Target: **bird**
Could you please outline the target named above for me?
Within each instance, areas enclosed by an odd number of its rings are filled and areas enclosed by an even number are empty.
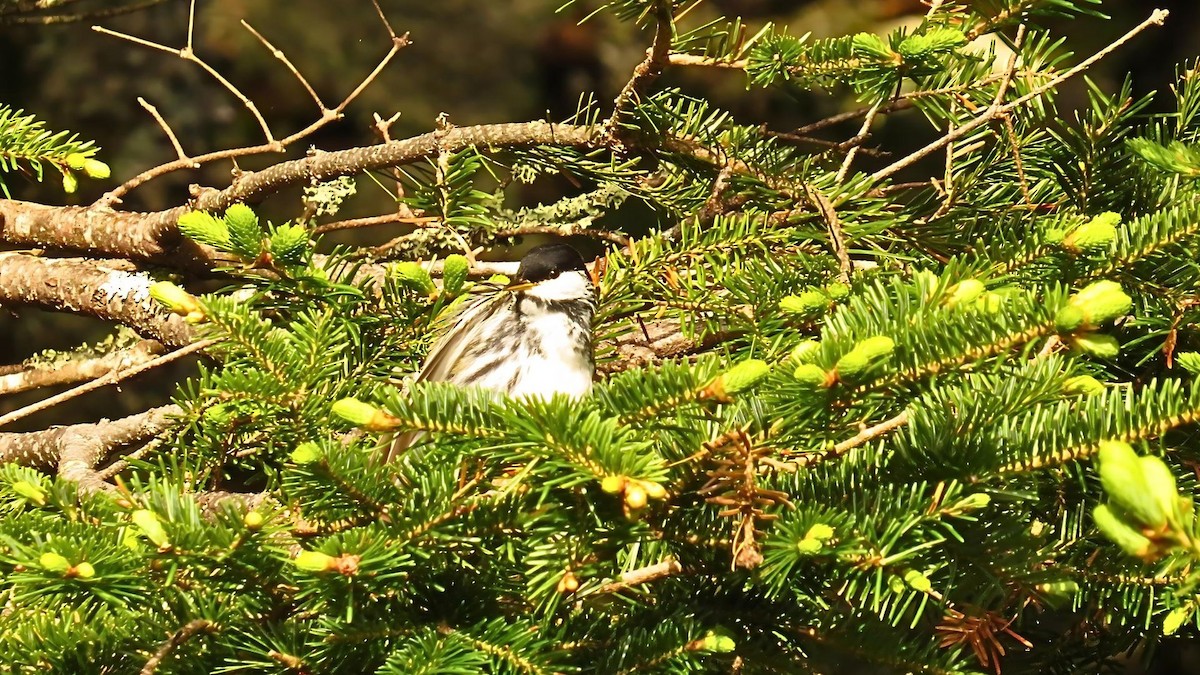
[[[550,243],[533,248],[522,257],[514,279],[502,289],[472,301],[448,320],[450,327],[438,339],[427,356],[415,382],[448,382],[464,387],[475,387],[516,398],[548,398],[560,393],[577,399],[590,393],[595,370],[591,323],[597,308],[596,290],[580,253],[565,243]],[[392,461],[424,436],[421,432],[407,432],[393,438],[385,461]]]

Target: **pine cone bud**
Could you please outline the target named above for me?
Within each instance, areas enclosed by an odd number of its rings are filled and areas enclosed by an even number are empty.
[[[1105,385],[1092,376],[1084,375],[1070,377],[1064,381],[1062,386],[1062,390],[1065,395],[1083,395],[1085,396],[1103,393],[1105,389]]]
[[[863,378],[869,371],[885,362],[894,350],[895,345],[893,340],[885,336],[874,336],[865,339],[856,344],[853,349],[838,360],[836,367],[838,378],[851,381]]]
[[[467,278],[469,270],[469,263],[466,257],[456,254],[448,256],[444,261],[443,266],[443,288],[447,294],[454,296],[460,293]]]
[[[28,481],[21,480],[12,484],[13,491],[28,501],[38,506],[44,506],[46,503],[46,492],[40,487]]]
[[[827,541],[833,538],[835,534],[835,530],[829,525],[822,523],[816,523],[810,527],[804,538],[811,538],[822,542]]]
[[[1168,466],[1161,458],[1151,455],[1139,456],[1140,467],[1148,496],[1157,502],[1160,511],[1164,514],[1166,521],[1174,525],[1179,525],[1179,496],[1175,477]]]
[[[729,370],[713,379],[704,389],[703,393],[707,397],[722,401],[728,401],[730,396],[741,393],[757,385],[766,378],[770,371],[770,366],[764,361],[756,359],[749,359],[738,364]]]
[[[371,405],[353,398],[346,398],[335,402],[331,409],[332,414],[366,430],[376,432],[392,431],[400,425],[400,421],[393,416]]]
[[[991,498],[989,494],[981,492],[977,492],[969,495],[959,501],[955,506],[962,511],[972,511],[985,508],[990,504]]]
[[[1150,540],[1135,530],[1115,515],[1107,504],[1099,504],[1093,510],[1093,519],[1096,526],[1103,535],[1115,543],[1127,554],[1147,560],[1151,556],[1152,546]]]
[[[149,295],[173,313],[184,316],[190,321],[192,317],[198,316],[204,318],[203,308],[197,298],[172,282],[162,281],[151,285],[149,289]]]
[[[419,263],[408,261],[392,263],[388,271],[404,286],[430,297],[436,295],[436,287],[428,271]]]
[[[638,481],[638,482],[646,492],[646,493],[649,498],[657,501],[661,501],[667,498],[668,493],[665,487],[659,483],[651,481]]]
[[[825,294],[831,299],[835,301],[843,300],[849,296],[850,292],[850,287],[844,283],[838,282],[828,284],[824,288]]]
[[[903,574],[903,579],[906,584],[914,590],[923,593],[927,593],[932,590],[932,584],[928,577],[922,573],[916,570],[910,569]]]
[[[620,494],[625,491],[626,484],[628,479],[624,476],[620,475],[609,475],[603,477],[601,481],[601,487],[602,491],[608,494]]]
[[[262,528],[265,523],[265,517],[260,511],[248,511],[243,518],[243,524],[248,530],[257,532]]]
[[[1194,607],[1191,603],[1183,606],[1177,607],[1170,612],[1164,620],[1162,630],[1164,636],[1170,636],[1176,633],[1183,625],[1186,621],[1192,617],[1194,611]]]
[[[293,564],[299,569],[311,572],[323,572],[333,570],[337,565],[337,558],[321,552],[307,550],[299,553],[293,560]]]
[[[1103,249],[1109,247],[1115,239],[1117,234],[1116,225],[1120,223],[1122,216],[1113,212],[1104,212],[1074,229],[1064,237],[1061,243],[1064,248],[1073,253]]]
[[[325,455],[319,445],[313,442],[304,442],[297,446],[290,454],[290,458],[293,463],[300,465],[310,464],[319,461]]]
[[[89,159],[84,153],[71,153],[66,156],[65,161],[69,168],[75,170],[80,170],[84,168],[85,162]]]
[[[780,300],[779,307],[784,313],[803,317],[816,316],[822,314],[829,308],[830,298],[822,290],[812,289],[803,292],[799,295],[792,295],[786,296]]]
[[[943,304],[947,307],[951,308],[968,304],[973,302],[981,296],[986,289],[984,285],[980,280],[973,279],[965,279],[953,285],[947,289]]]
[[[157,516],[154,512],[144,509],[135,510],[131,515],[131,521],[138,527],[148,540],[161,549],[169,547],[170,543],[168,536]]]
[[[110,167],[104,162],[93,158],[89,158],[84,161],[82,168],[86,175],[94,179],[106,179],[110,177],[111,173]]]
[[[626,487],[624,493],[624,501],[626,506],[631,510],[636,511],[645,508],[648,502],[648,495],[645,489],[636,483],[631,482]]]
[[[807,363],[816,358],[820,352],[820,342],[813,340],[803,340],[793,348],[789,357],[794,363],[799,364]]]
[[[1132,306],[1132,300],[1115,281],[1101,280],[1088,285],[1069,299],[1067,306],[1061,309],[1055,317],[1056,326],[1060,331],[1067,332],[1079,329],[1089,330],[1126,314]]]
[[[1105,491],[1119,510],[1131,518],[1130,524],[1158,529],[1166,525],[1166,514],[1161,503],[1152,492],[1146,478],[1140,458],[1129,444],[1122,441],[1101,441],[1097,454],[1101,483]],[[1174,478],[1170,477],[1170,490],[1174,495]]]
[[[793,374],[794,378],[800,383],[806,387],[814,390],[829,387],[831,382],[830,374],[818,365],[809,363],[798,366]]]
[[[700,650],[718,653],[728,653],[736,650],[736,643],[730,635],[711,631],[705,636],[700,645]]]
[[[59,573],[64,573],[70,566],[69,561],[63,556],[54,552],[45,552],[39,558],[39,565],[43,568],[49,571]]]
[[[1120,344],[1114,336],[1097,333],[1085,333],[1078,335],[1073,335],[1068,339],[1072,347],[1078,351],[1097,358],[1106,359],[1112,359],[1120,354]]]
[[[557,585],[557,592],[564,594],[568,594],[573,593],[578,590],[580,583],[576,576],[572,571],[568,570],[564,572]]]
[[[62,177],[62,188],[65,193],[72,194],[78,189],[78,181],[74,174],[69,171],[64,171]]]
[[[819,552],[823,547],[823,543],[821,540],[809,537],[805,537],[798,542],[796,546],[798,552],[802,555],[814,555]]]
[[[89,562],[83,561],[67,570],[66,576],[71,577],[75,577],[81,579],[90,579],[95,577],[95,570],[93,565]]]

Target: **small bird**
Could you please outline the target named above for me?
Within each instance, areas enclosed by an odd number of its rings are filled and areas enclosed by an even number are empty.
[[[535,247],[523,256],[513,282],[497,292],[471,302],[452,319],[453,323],[432,348],[416,381],[441,381],[503,393],[515,398],[549,397],[557,393],[579,398],[590,391],[595,370],[591,322],[597,307],[596,291],[580,254],[569,245],[556,243]],[[422,437],[420,431],[397,435],[386,458],[389,462]]]

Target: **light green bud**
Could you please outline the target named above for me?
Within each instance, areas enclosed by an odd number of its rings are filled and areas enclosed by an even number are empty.
[[[336,565],[336,558],[322,552],[305,550],[298,554],[293,560],[293,564],[299,569],[311,572],[322,572],[332,570]]]
[[[822,542],[827,541],[833,538],[835,534],[835,530],[827,524],[821,523],[817,523],[810,527],[805,537],[815,539]]]
[[[805,537],[798,542],[796,547],[798,552],[802,555],[814,555],[820,551],[823,547],[823,542],[817,538]]]
[[[64,171],[62,177],[62,187],[64,192],[68,194],[72,194],[78,189],[78,181],[74,174],[69,171]]]
[[[831,299],[835,301],[839,301],[848,297],[850,293],[850,287],[843,283],[836,282],[828,284],[824,288],[825,294]]]
[[[1179,524],[1179,495],[1177,490],[1176,479],[1170,468],[1161,458],[1151,455],[1139,456],[1139,462],[1143,478],[1149,497],[1157,501],[1159,509],[1165,516],[1166,520],[1173,524]]]
[[[468,275],[469,269],[469,262],[466,257],[458,254],[448,256],[444,261],[443,266],[443,288],[448,295],[457,295],[462,289]]]
[[[1194,375],[1200,372],[1200,353],[1196,352],[1182,352],[1175,355],[1176,362],[1186,371]]]
[[[420,263],[409,261],[404,261],[391,264],[388,271],[404,286],[429,296],[433,296],[436,292],[436,287],[428,271]]]
[[[1115,239],[1117,234],[1116,225],[1120,223],[1121,215],[1111,212],[1105,212],[1093,218],[1089,221],[1077,227],[1064,237],[1061,245],[1068,250],[1075,253],[1103,249],[1109,247]]]
[[[807,363],[814,359],[819,355],[821,346],[819,342],[810,339],[802,341],[795,346],[791,352],[789,358],[795,363],[800,364]]]
[[[111,173],[110,167],[102,161],[92,158],[85,160],[82,167],[83,171],[90,177],[94,179],[107,179]]]
[[[49,571],[59,573],[65,572],[70,566],[70,562],[63,556],[54,552],[45,552],[39,558],[39,565],[43,568]]]
[[[1092,395],[1102,393],[1105,389],[1105,385],[1095,378],[1087,375],[1081,375],[1068,378],[1063,382],[1062,389],[1063,393],[1067,395]]]
[[[947,289],[945,298],[943,302],[944,305],[951,308],[965,305],[971,303],[979,298],[987,288],[980,280],[973,279],[965,279],[953,285]]]
[[[353,398],[345,398],[334,403],[331,409],[332,414],[369,431],[380,432],[394,430],[399,424],[399,420],[387,413],[369,404]]]
[[[1071,345],[1077,350],[1088,355],[1103,359],[1112,359],[1118,356],[1120,352],[1120,344],[1114,336],[1097,333],[1083,333],[1085,334],[1074,335],[1069,338]]]
[[[799,365],[795,370],[793,374],[794,378],[803,385],[814,390],[827,387],[830,379],[828,373],[818,365],[809,363]]]
[[[1145,559],[1149,557],[1152,547],[1150,540],[1135,530],[1119,518],[1115,514],[1107,504],[1099,504],[1093,510],[1093,519],[1098,529],[1104,536],[1118,545],[1123,551],[1129,555]]]
[[[21,480],[12,484],[13,491],[28,501],[38,506],[44,506],[46,503],[46,492],[40,487],[28,481]]]
[[[798,295],[792,295],[786,296],[779,301],[779,308],[785,313],[804,317],[808,317],[823,314],[828,308],[830,304],[830,298],[821,290],[814,289],[805,291]]]
[[[756,359],[749,359],[738,364],[731,369],[713,379],[705,388],[705,395],[718,400],[726,400],[731,396],[747,390],[761,383],[770,374],[770,366],[764,361]]]
[[[926,575],[916,570],[910,569],[904,573],[903,578],[904,582],[910,587],[915,590],[922,593],[928,593],[932,588],[931,582]]]
[[[1170,636],[1175,634],[1192,615],[1194,611],[1194,606],[1190,604],[1173,609],[1164,620],[1162,631],[1164,636]]]
[[[167,534],[157,516],[154,512],[144,509],[135,510],[131,515],[131,520],[141,531],[149,541],[160,548],[169,546],[170,542]]]

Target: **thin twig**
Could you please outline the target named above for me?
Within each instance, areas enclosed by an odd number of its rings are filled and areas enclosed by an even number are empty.
[[[621,117],[627,113],[627,109],[633,102],[662,72],[668,60],[673,30],[672,5],[670,0],[654,0],[653,9],[656,20],[656,30],[654,39],[645,59],[635,67],[631,76],[615,100],[613,113],[605,124],[606,135],[610,140],[617,137]]]
[[[836,176],[836,185],[841,185],[844,181],[855,158],[860,151],[861,143],[869,137],[870,129],[876,118],[881,107],[886,101],[880,100],[873,105],[867,113],[858,134],[851,139],[854,143],[847,154]]]
[[[671,557],[661,562],[641,568],[622,573],[618,580],[601,586],[595,593],[606,594],[620,592],[631,587],[655,581],[664,578],[681,574],[683,570],[682,565],[676,560]]]
[[[9,15],[0,14],[0,25],[54,25],[68,23],[74,23],[114,17],[138,11],[161,4],[166,0],[143,0],[126,5],[71,14]]]
[[[970,121],[913,153],[876,172],[869,177],[873,182],[881,181],[908,167],[948,144],[966,135],[1000,115],[1015,109],[1038,97],[1085,70],[1114,51],[1150,26],[1161,25],[1169,14],[1168,10],[1156,9],[1147,19],[1101,50],[1072,68],[1055,77],[1024,95],[1004,105],[994,103],[983,112]]]
[[[185,162],[192,161],[183,150],[177,137],[154,105],[150,104],[145,98],[138,96],[137,100],[140,105],[150,113],[165,133],[177,154],[179,160]],[[200,165],[193,163],[192,168],[196,168]]]
[[[423,227],[440,220],[437,216],[422,217],[406,216],[400,213],[384,214],[383,215],[336,221],[319,225],[313,228],[313,234],[322,234],[334,231],[363,228],[396,223],[417,225]]]
[[[102,355],[98,357],[72,360],[66,362],[42,365],[38,364],[20,366],[12,372],[0,374],[0,395],[10,394],[37,389],[42,387],[59,385],[94,379],[112,371],[148,361],[164,351],[164,346],[155,340],[143,340],[135,346]]]
[[[246,21],[240,20],[241,25],[262,43],[275,58],[282,62],[285,66],[296,78],[314,101],[323,116],[328,109],[312,86],[288,58],[284,52],[276,47]]]
[[[667,55],[667,64],[678,66],[692,66],[711,67],[725,69],[745,70],[748,64],[748,59],[740,59],[730,60],[676,52],[672,52]]]
[[[211,633],[217,629],[217,625],[209,620],[201,619],[194,619],[174,632],[147,661],[139,675],[153,675],[157,668],[173,649],[185,642],[192,637],[200,633]]]
[[[821,191],[808,185],[804,187],[810,200],[822,215],[827,224],[830,235],[830,243],[839,263],[839,278],[842,283],[849,284],[853,273],[853,263],[849,255],[843,229],[833,204]]]
[[[0,416],[0,427],[81,395],[121,381],[203,350],[217,343],[219,340],[210,339],[196,342],[146,362],[124,370],[114,370],[97,379]]]
[[[106,193],[94,205],[98,207],[110,208],[132,190],[151,180],[178,170],[194,168],[215,161],[259,154],[281,152],[288,146],[309,136],[331,122],[340,118],[345,110],[378,76],[399,50],[409,44],[408,35],[397,36],[384,17],[376,1],[372,0],[391,38],[390,49],[370,73],[333,109],[326,108],[311,88],[310,92],[323,108],[321,116],[304,128],[280,140],[273,138],[265,122],[250,103],[248,109],[255,114],[265,132],[267,139],[265,143],[211,152],[158,165],[140,173],[113,190]],[[174,54],[198,64],[229,88],[231,84],[194,55],[188,47],[178,50],[153,42],[100,27],[94,26],[94,30],[127,40],[144,46]],[[249,101],[235,91],[244,102]]]

